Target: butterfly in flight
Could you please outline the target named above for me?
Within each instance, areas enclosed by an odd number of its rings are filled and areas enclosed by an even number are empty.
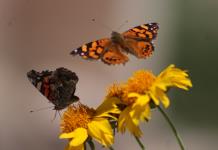
[[[113,31],[111,34],[111,38],[105,38],[98,40],[85,44],[71,52],[71,55],[80,55],[83,59],[94,60],[101,60],[105,63],[109,65],[121,64],[125,64],[129,59],[125,53],[129,53],[137,57],[137,58],[144,59],[150,56],[154,50],[154,46],[152,42],[155,38],[156,38],[159,27],[157,23],[150,23],[148,24],[144,24],[130,29],[121,34],[117,32]]]
[[[79,99],[80,98],[74,95],[76,89],[76,85],[79,79],[75,73],[70,71],[70,70],[60,67],[62,68],[58,68],[54,71],[50,71],[46,70],[41,72],[38,72],[34,70],[28,71],[27,76],[30,81],[52,104],[54,104],[54,110],[61,110],[65,108],[73,103],[78,101]]]

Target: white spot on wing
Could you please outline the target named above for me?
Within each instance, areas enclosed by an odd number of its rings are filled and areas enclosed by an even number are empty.
[[[73,52],[77,53],[79,51],[76,49],[74,49]]]
[[[36,88],[40,91],[41,90],[42,82],[38,82],[36,86]]]

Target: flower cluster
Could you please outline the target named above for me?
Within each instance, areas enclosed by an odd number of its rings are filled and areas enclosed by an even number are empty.
[[[84,150],[87,142],[92,148],[94,146],[92,140],[93,139],[98,142],[105,147],[111,147],[113,143],[114,139],[114,135],[113,130],[117,129],[117,131],[123,133],[127,130],[137,138],[138,138],[143,134],[139,127],[140,122],[147,121],[151,118],[151,109],[155,109],[157,107],[161,104],[166,108],[170,106],[170,101],[167,95],[167,92],[170,88],[175,87],[185,90],[188,90],[192,85],[191,81],[188,76],[187,72],[178,68],[177,69],[174,65],[170,65],[157,76],[156,76],[150,71],[142,70],[136,71],[126,82],[118,84],[113,84],[110,88],[109,86],[108,92],[102,104],[96,109],[90,108],[87,106],[80,103],[69,106],[63,115],[60,127],[62,132],[59,138],[69,139],[69,143],[66,148],[66,150]]]

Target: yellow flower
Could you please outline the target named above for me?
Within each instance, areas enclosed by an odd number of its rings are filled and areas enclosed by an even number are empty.
[[[67,110],[68,111],[65,111],[62,118],[60,127],[62,132],[60,136],[61,139],[69,139],[69,143],[65,150],[84,150],[84,143],[90,138],[92,138],[104,146],[107,147],[111,146],[113,143],[113,132],[110,124],[108,120],[106,119],[109,117],[114,117],[109,114],[112,113],[119,113],[119,109],[116,109],[116,107],[109,104],[104,103],[101,105],[95,110],[84,105],[80,103],[77,105],[69,106]],[[110,107],[105,108],[106,105]],[[101,111],[104,110],[106,111]]]
[[[122,110],[118,119],[118,130],[124,133],[126,128],[133,134],[138,137],[141,135],[141,130],[140,132],[139,125],[140,121],[149,120],[150,118],[150,110],[151,100],[156,105],[160,105],[160,101],[166,109],[170,104],[169,98],[166,94],[167,90],[172,87],[182,88],[180,89],[188,90],[188,88],[192,86],[191,80],[188,78],[188,74],[184,71],[175,67],[173,64],[168,67],[157,76],[153,75],[150,71],[141,70],[134,73],[132,77],[130,77],[126,83],[121,86],[117,85],[111,86],[105,100],[110,101],[110,98],[115,97],[119,98],[120,102],[126,106],[120,110]]]
[[[148,94],[156,105],[159,105],[160,102],[160,100],[166,109],[170,104],[170,103],[169,99],[165,93],[166,91],[167,93],[168,88],[172,87],[176,87],[184,90],[188,90],[192,85],[191,81],[188,77],[188,75],[186,71],[180,69],[175,67],[175,65],[170,65],[170,66],[160,73],[150,88],[146,93],[147,94]]]
[[[142,134],[141,129],[140,131],[139,125],[140,121],[149,120],[150,118],[150,103],[149,105],[150,99],[148,95],[141,95],[137,93],[130,93],[129,92],[128,97],[130,100],[134,99],[134,101],[132,104],[128,105],[126,105],[125,109],[121,112],[119,117],[118,120],[118,131],[121,131],[119,132],[124,133],[126,129],[126,128],[135,136],[140,137]]]

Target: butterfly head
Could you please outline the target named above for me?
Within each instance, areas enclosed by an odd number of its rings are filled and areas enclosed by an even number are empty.
[[[124,42],[124,38],[123,37],[120,33],[113,31],[111,34],[111,39],[113,43],[123,43]]]

